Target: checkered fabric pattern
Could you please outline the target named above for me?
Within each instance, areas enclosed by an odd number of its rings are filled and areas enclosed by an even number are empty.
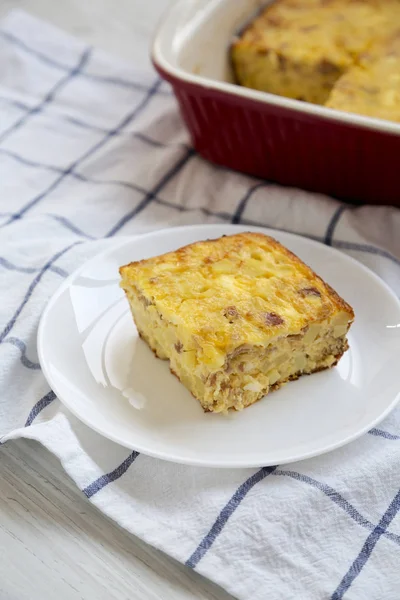
[[[3,444],[21,436],[37,440],[60,458],[63,466],[89,500],[123,527],[211,579],[242,600],[325,600],[400,600],[400,409],[396,410],[382,425],[352,444],[331,454],[292,465],[251,470],[213,470],[174,465],[136,454],[103,439],[75,419],[60,404],[42,376],[36,353],[36,334],[39,317],[47,301],[65,277],[89,257],[113,243],[112,238],[177,224],[226,222],[256,224],[299,233],[344,251],[375,271],[400,294],[400,211],[389,207],[349,207],[328,198],[263,182],[207,164],[192,149],[169,88],[151,72],[141,74],[51,27],[17,11],[4,20],[0,29],[0,284],[1,291],[0,324],[0,420]]]

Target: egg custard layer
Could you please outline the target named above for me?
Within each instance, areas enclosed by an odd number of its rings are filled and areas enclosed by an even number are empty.
[[[138,332],[160,359],[169,359],[171,370],[199,401],[205,411],[220,412],[247,407],[288,381],[335,365],[348,347],[346,334],[354,318],[353,310],[342,298],[297,257],[271,237],[256,233],[242,233],[213,240],[198,242],[169,253],[120,267],[121,285],[125,291]]]

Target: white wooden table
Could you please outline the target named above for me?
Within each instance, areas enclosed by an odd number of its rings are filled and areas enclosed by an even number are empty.
[[[202,599],[229,600],[230,596],[209,582],[128,534],[106,518],[85,499],[65,473],[57,460],[38,444],[26,441],[8,443],[0,452],[0,600],[175,600]],[[13,8],[22,8],[57,25],[92,44],[118,55],[138,66],[149,67],[148,46],[154,26],[172,0],[4,0],[0,0],[0,17]]]

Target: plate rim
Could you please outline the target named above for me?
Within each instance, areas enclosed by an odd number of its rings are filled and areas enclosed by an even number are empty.
[[[93,424],[70,405],[57,391],[57,385],[47,367],[43,339],[46,320],[48,314],[60,296],[80,274],[83,270],[102,257],[138,239],[155,236],[161,233],[171,233],[190,230],[198,230],[217,231],[227,227],[233,230],[243,231],[260,231],[272,237],[277,233],[292,238],[299,238],[316,247],[323,246],[332,253],[360,268],[367,276],[372,278],[396,303],[400,312],[400,300],[387,283],[368,267],[356,259],[333,247],[303,235],[288,231],[253,225],[244,225],[228,223],[220,224],[196,224],[159,228],[148,232],[134,234],[115,239],[115,243],[86,260],[61,283],[49,299],[40,318],[37,334],[37,343],[38,359],[44,376],[49,385],[63,406],[69,410],[79,421],[100,435],[121,446],[153,458],[187,466],[211,468],[258,468],[266,466],[290,464],[323,455],[345,446],[361,437],[385,419],[394,409],[400,400],[400,390],[383,412],[368,425],[338,441],[328,445],[322,449],[306,452],[274,462],[237,460],[233,463],[222,461],[216,461],[210,462],[206,459],[187,458],[171,453],[154,452],[145,446],[131,443],[127,441],[123,442],[116,435],[107,432]]]

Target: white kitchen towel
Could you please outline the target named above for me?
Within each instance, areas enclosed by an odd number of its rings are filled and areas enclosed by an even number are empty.
[[[238,222],[294,231],[340,249],[370,267],[400,294],[400,210],[388,207],[350,207],[323,196],[285,188],[212,166],[194,153],[169,88],[153,72],[141,73],[19,11],[4,19],[0,31],[0,370],[1,382],[0,419],[3,444],[21,436],[37,440],[55,454],[87,498],[126,529],[213,580],[242,600],[341,600],[400,600],[400,409],[396,410],[384,423],[353,444],[321,457],[288,466],[250,470],[215,470],[174,465],[131,452],[95,434],[61,406],[42,375],[36,353],[37,322],[48,299],[68,274],[119,236],[132,235],[173,224]]]

